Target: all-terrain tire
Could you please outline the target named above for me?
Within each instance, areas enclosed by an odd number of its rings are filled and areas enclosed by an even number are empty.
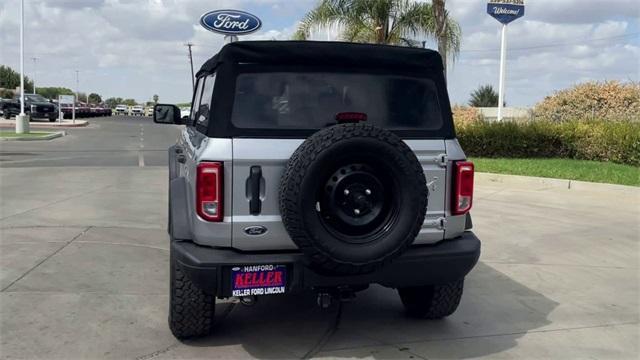
[[[308,265],[321,272],[328,274],[360,274],[375,271],[399,256],[413,243],[422,226],[427,208],[428,192],[422,166],[411,149],[397,136],[389,131],[363,123],[351,123],[332,126],[317,132],[308,138],[294,153],[290,158],[282,178],[279,193],[280,210],[284,226],[292,239],[305,255]],[[393,191],[386,190],[388,194],[401,204],[394,220],[389,220],[383,234],[368,242],[354,244],[341,239],[327,228],[320,218],[315,192],[324,188],[322,177],[330,177],[331,169],[343,162],[374,162],[385,169],[382,173],[388,174],[398,184]]]
[[[215,308],[215,296],[206,293],[195,285],[182,270],[180,265],[172,254],[170,254],[170,305],[168,322],[171,332],[176,338],[181,339],[204,336],[208,335],[213,331]]]
[[[436,285],[402,288],[397,289],[408,316],[416,318],[431,319],[441,319],[454,313],[458,307],[463,294],[464,278],[457,281],[442,285]]]

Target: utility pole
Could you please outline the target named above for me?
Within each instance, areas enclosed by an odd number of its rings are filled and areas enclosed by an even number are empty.
[[[32,59],[34,66],[33,84],[33,94],[36,94],[36,82],[37,66],[37,62],[38,58],[37,57],[33,57],[30,59]]]
[[[191,71],[192,88],[195,88],[195,78],[193,65],[192,50],[193,43],[189,43],[191,42],[185,44],[188,48],[188,56],[190,61]]]

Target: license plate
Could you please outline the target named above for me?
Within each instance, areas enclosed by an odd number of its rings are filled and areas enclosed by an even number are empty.
[[[285,293],[286,281],[286,265],[247,265],[233,267],[231,272],[232,290],[232,296],[251,296],[260,295],[281,294]]]

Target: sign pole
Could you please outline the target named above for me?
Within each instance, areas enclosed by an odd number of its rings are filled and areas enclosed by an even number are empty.
[[[502,115],[504,103],[505,82],[506,62],[506,46],[507,48],[506,39],[507,25],[503,23],[502,27],[501,46],[501,52],[499,82],[499,99],[497,120],[502,122]]]
[[[499,122],[503,120],[503,112],[505,93],[505,84],[507,41],[507,24],[519,18],[524,16],[525,10],[525,5],[524,0],[489,0],[487,7],[487,13],[502,24],[501,41],[500,67],[499,72],[499,99],[497,119]]]

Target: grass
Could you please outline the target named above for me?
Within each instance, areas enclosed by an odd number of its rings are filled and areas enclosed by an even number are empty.
[[[472,158],[476,171],[481,172],[518,175],[565,179],[636,186],[640,186],[640,168],[629,165],[625,165],[606,162],[566,159],[521,159],[499,158]]]
[[[14,130],[9,130],[11,131],[0,131],[0,138],[36,138],[51,134],[51,132],[35,131],[30,132],[26,134],[16,134]]]

